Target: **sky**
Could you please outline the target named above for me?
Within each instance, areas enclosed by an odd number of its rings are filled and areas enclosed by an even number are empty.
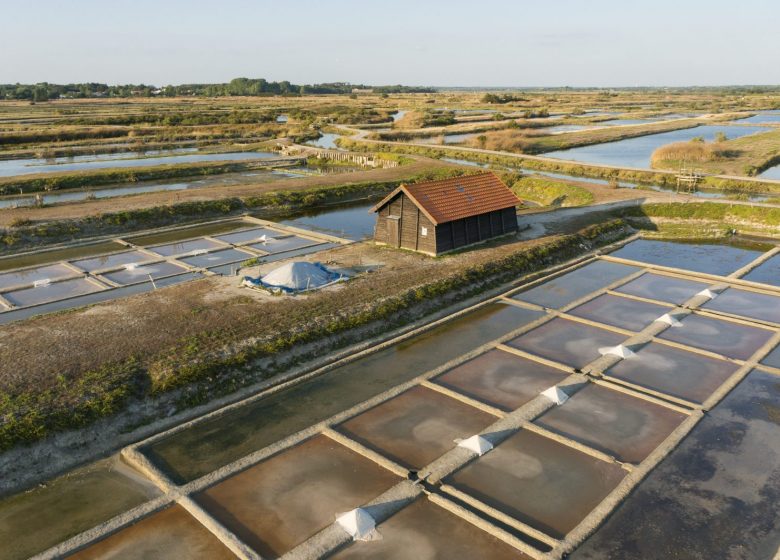
[[[331,82],[479,87],[588,87],[780,84],[780,3],[776,0],[655,0],[651,2],[633,0],[472,0],[383,0],[208,0],[42,0],[28,1],[0,0],[0,83],[83,82],[167,84],[221,82],[240,77],[286,80],[296,84]]]

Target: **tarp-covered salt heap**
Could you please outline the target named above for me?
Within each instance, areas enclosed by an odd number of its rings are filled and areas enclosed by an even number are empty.
[[[242,281],[242,285],[253,288],[262,288],[275,293],[295,293],[315,290],[348,279],[346,275],[329,269],[318,262],[313,263],[307,262],[293,262],[282,265],[264,276],[257,278],[245,276]]]

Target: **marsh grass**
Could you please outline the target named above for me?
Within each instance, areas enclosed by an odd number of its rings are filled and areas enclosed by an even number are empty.
[[[552,206],[563,207],[580,206],[592,203],[594,199],[593,193],[582,187],[565,182],[537,176],[529,176],[520,178],[512,184],[512,190],[519,198],[532,201],[544,206]]]

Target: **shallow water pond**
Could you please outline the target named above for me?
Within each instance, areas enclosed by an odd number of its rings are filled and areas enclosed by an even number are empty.
[[[157,157],[119,157],[112,153],[113,159],[91,156],[87,159],[70,162],[66,157],[64,161],[49,163],[45,160],[10,160],[0,161],[0,176],[12,176],[30,174],[71,171],[84,171],[97,169],[139,167],[148,167],[163,165],[217,161],[235,161],[263,159],[276,157],[276,154],[269,152],[227,152],[223,153],[201,153],[177,155],[165,155]]]
[[[638,239],[611,253],[611,256],[662,266],[685,269],[697,272],[726,276],[748,264],[772,247],[771,245],[736,240],[718,241],[677,241]]]
[[[111,458],[77,469],[26,492],[0,500],[0,557],[4,560],[22,560],[143,503],[159,494],[157,489],[115,458]]]
[[[657,148],[670,143],[688,141],[696,137],[702,137],[709,142],[713,141],[716,135],[722,132],[730,139],[735,139],[746,135],[771,130],[766,127],[752,127],[705,125],[698,127],[654,134],[610,142],[544,153],[544,156],[597,164],[612,165],[620,167],[649,168],[651,155]]]

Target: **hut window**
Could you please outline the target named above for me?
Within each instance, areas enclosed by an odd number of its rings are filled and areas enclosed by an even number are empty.
[[[428,231],[427,227],[423,227],[425,226],[421,227],[421,236],[426,237],[428,233]]]

